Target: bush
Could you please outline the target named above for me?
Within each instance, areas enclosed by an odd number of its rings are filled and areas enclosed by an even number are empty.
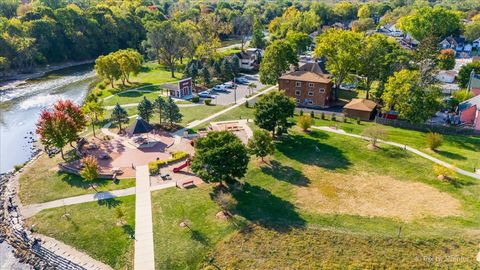
[[[336,117],[335,113],[332,113],[331,118],[332,121],[336,121]]]
[[[313,118],[315,118],[315,114],[313,110],[310,112],[310,117]]]
[[[368,137],[368,138],[370,141],[372,146],[376,147],[377,145],[378,140],[381,139],[385,140],[387,137],[387,131],[381,126],[377,125],[373,125],[366,128],[362,133],[363,136]]]
[[[347,120],[347,117],[345,115],[343,118],[343,122],[345,123],[349,122]]]
[[[171,158],[166,160],[158,160],[150,162],[148,164],[149,171],[151,175],[153,175],[158,174],[160,166],[166,165],[172,162],[174,162],[180,160],[189,156],[189,154],[185,152],[181,151],[179,151],[173,153]]]
[[[455,176],[455,172],[453,168],[448,168],[438,164],[434,164],[436,165],[433,165],[433,171],[438,178],[438,179],[443,180],[453,180]]]
[[[307,131],[313,124],[313,119],[308,115],[304,115],[299,117],[298,122],[299,127],[302,128],[303,131]]]
[[[303,116],[304,115],[304,111],[302,110],[300,110],[300,114],[298,115]]]
[[[429,132],[426,137],[428,147],[432,150],[435,150],[442,145],[443,141],[443,137],[441,134],[432,132]]]
[[[103,80],[102,82],[98,83],[97,87],[100,89],[102,89],[102,90],[106,88],[106,84]]]
[[[210,105],[212,100],[210,99],[205,99],[204,102],[204,104],[208,106],[209,105]]]
[[[360,117],[357,117],[357,125],[360,125],[362,122],[362,120],[360,120]]]
[[[193,96],[191,100],[192,102],[197,103],[201,100],[200,99],[199,96]]]
[[[325,115],[323,111],[321,114],[321,119],[324,120],[325,119]]]
[[[22,163],[24,164],[20,164],[14,165],[14,170],[17,171],[18,171],[24,167],[26,163]]]
[[[245,107],[248,108],[249,108],[249,102],[247,100],[245,103]]]

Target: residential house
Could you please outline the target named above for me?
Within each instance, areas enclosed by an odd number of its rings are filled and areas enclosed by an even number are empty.
[[[452,49],[456,51],[457,48],[459,44],[458,44],[457,40],[456,40],[451,36],[449,36],[442,40],[439,44],[442,49]]]
[[[311,62],[303,65],[299,68],[283,75],[278,79],[279,89],[285,91],[286,95],[295,98],[297,106],[315,108],[328,108],[333,100],[332,95],[332,83],[331,76],[324,71],[319,63],[315,62]]]
[[[472,125],[475,130],[480,131],[480,95],[478,95],[470,99],[459,104],[458,108],[460,116],[460,121],[465,124]]]
[[[435,77],[437,80],[443,83],[453,83],[457,74],[457,72],[453,70],[440,70]]]
[[[473,41],[472,43],[472,47],[478,49],[480,49],[480,36],[479,38]]]
[[[476,73],[472,70],[469,81],[468,86],[468,90],[473,93],[474,96],[476,96],[480,95],[480,74],[474,74]]]
[[[260,49],[254,48],[250,48],[245,51],[239,52],[234,54],[239,58],[240,62],[239,60],[240,69],[243,70],[250,71],[254,70],[258,70],[262,53]]]
[[[382,33],[389,36],[394,37],[403,37],[404,35],[403,31],[402,31],[395,26],[395,24],[387,24],[382,26],[380,26],[377,31],[377,32]]]

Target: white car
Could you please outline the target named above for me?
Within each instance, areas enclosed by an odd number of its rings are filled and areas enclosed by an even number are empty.
[[[234,88],[235,86],[235,84],[231,81],[227,82],[223,84],[226,88]]]
[[[225,92],[227,91],[225,85],[221,84],[220,85],[216,85],[212,90],[218,92]]]
[[[242,77],[238,77],[240,78],[236,78],[235,81],[236,83],[241,84],[247,84],[248,82],[248,80]]]
[[[205,90],[207,91],[200,92],[198,95],[199,97],[206,98],[214,98],[213,94],[212,94],[211,90]]]

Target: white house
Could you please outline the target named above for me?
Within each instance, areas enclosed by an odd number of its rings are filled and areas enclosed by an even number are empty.
[[[457,41],[451,36],[449,36],[442,40],[439,44],[440,45],[442,49],[450,49],[457,50],[457,48],[459,45]]]
[[[437,80],[443,83],[453,83],[457,74],[457,72],[452,70],[440,70],[435,77]]]
[[[235,54],[239,59],[240,61],[239,60],[240,69],[249,71],[251,70],[258,69],[260,63],[261,53],[261,49],[254,48],[250,48],[243,52],[239,52]]]
[[[395,26],[395,24],[386,24],[388,25],[381,26],[378,31],[386,35],[394,37],[401,37],[404,35],[403,31],[402,31]]]

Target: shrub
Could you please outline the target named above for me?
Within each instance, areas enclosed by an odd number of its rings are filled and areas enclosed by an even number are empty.
[[[448,168],[444,166],[438,164],[434,164],[433,167],[433,171],[438,178],[438,179],[442,180],[446,179],[447,180],[453,180],[456,174],[454,169],[452,168]]]
[[[245,107],[248,108],[249,108],[249,102],[247,100],[245,103]]]
[[[299,127],[302,128],[303,131],[307,131],[312,125],[313,123],[313,119],[308,115],[303,115],[299,117],[298,122]]]
[[[336,121],[336,117],[335,113],[332,113],[331,118],[332,121]]]
[[[204,104],[208,106],[209,105],[211,104],[211,99],[205,99],[204,102]]]
[[[315,118],[315,114],[313,110],[311,111],[310,112],[310,116],[311,118]]]
[[[300,110],[300,114],[298,115],[303,116],[304,115],[304,111],[302,110]]]
[[[193,96],[191,100],[192,102],[197,103],[201,100],[200,99],[199,96]]]
[[[387,133],[385,129],[382,126],[376,125],[372,126],[370,126],[365,129],[362,133],[362,135],[368,137],[370,141],[372,146],[376,147],[379,139],[386,139],[387,135]]]
[[[106,84],[103,80],[102,82],[98,83],[97,87],[102,90],[106,88]]]
[[[26,163],[22,163],[24,164],[20,164],[14,165],[14,170],[17,171],[18,171],[24,167]]]
[[[428,147],[432,150],[435,150],[442,145],[443,139],[442,135],[438,133],[430,132],[429,132],[426,137]]]
[[[321,114],[321,119],[324,120],[325,119],[325,115],[323,111]]]
[[[347,117],[345,115],[343,118],[343,122],[345,123],[349,122],[347,120]]]
[[[356,119],[356,122],[359,126],[361,124],[361,120],[358,116]]]
[[[172,162],[174,162],[180,160],[189,156],[189,154],[185,152],[181,151],[180,151],[172,153],[172,158],[165,160],[158,160],[150,162],[148,164],[149,171],[151,175],[153,175],[158,174],[160,166],[166,165]]]

